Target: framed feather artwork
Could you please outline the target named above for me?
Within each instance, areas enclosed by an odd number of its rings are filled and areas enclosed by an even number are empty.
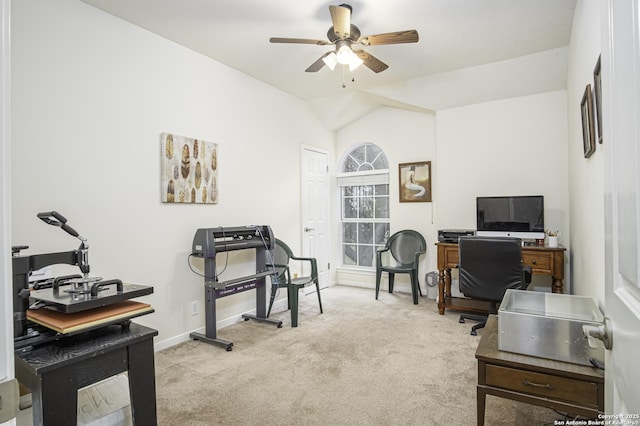
[[[169,133],[161,133],[161,193],[162,202],[169,203],[185,203],[218,204],[218,144]]]

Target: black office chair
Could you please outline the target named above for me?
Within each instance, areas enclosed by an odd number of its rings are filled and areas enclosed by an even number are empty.
[[[421,255],[426,253],[426,242],[421,234],[412,230],[401,230],[390,236],[384,248],[377,251],[376,256],[376,287],[375,298],[378,299],[382,272],[388,272],[389,287],[388,292],[392,294],[394,285],[394,277],[396,273],[406,273],[410,275],[413,303],[418,305],[418,293],[422,294],[419,284],[418,273],[419,259]]]
[[[315,284],[320,308],[320,313],[323,313],[319,284],[317,262],[315,258],[301,257],[294,256],[292,250],[282,241],[276,238],[274,250],[267,252],[267,270],[274,269],[274,274],[270,275],[272,287],[267,317],[269,316],[278,290],[280,288],[287,288],[288,307],[291,311],[291,327],[297,327],[298,319],[298,291],[310,285]],[[291,278],[289,266],[290,260],[310,262],[311,272],[310,276]]]
[[[497,314],[498,305],[502,300],[507,289],[526,289],[531,280],[531,267],[523,265],[522,256],[522,242],[519,238],[497,237],[459,237],[459,289],[467,297],[478,300],[490,302],[489,314]],[[472,327],[470,334],[476,336],[476,330],[485,327],[487,316],[482,315],[464,314],[460,316],[459,322],[464,323],[466,319],[481,321]]]

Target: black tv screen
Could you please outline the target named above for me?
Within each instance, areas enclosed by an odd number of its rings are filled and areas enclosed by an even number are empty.
[[[531,235],[526,235],[526,233],[544,233],[544,196],[495,196],[493,197],[477,197],[477,232],[487,231],[501,233],[524,233],[524,237],[536,238],[539,236]]]

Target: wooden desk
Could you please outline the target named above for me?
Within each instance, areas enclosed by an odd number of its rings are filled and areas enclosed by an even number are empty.
[[[451,296],[451,268],[455,268],[459,263],[458,243],[436,243],[437,249],[437,266],[439,274],[438,287],[438,306],[439,312],[442,316],[447,308],[464,311],[486,313],[488,304],[464,298],[459,298]],[[564,267],[564,253],[567,249],[563,247],[552,248],[545,246],[524,246],[522,250],[523,264],[531,267],[533,275],[541,275],[552,276],[552,293],[563,293]]]
[[[498,350],[498,323],[496,315],[490,316],[484,329],[475,356],[478,362],[477,407],[477,425],[484,426],[486,395],[491,395],[554,409],[576,415],[597,419],[598,414],[604,412],[604,371],[591,367],[507,352]]]
[[[32,391],[33,417],[33,425],[75,425],[77,421],[77,407],[78,389],[123,372],[128,371],[131,410],[134,425],[153,425],[157,424],[154,364],[153,337],[159,333],[155,330],[133,323],[128,328],[118,325],[105,327],[85,334],[69,337],[27,350],[18,350],[15,354],[15,368],[16,378]]]

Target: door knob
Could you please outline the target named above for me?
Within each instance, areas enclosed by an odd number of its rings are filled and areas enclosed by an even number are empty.
[[[588,337],[589,336],[602,341],[606,349],[610,350],[612,347],[612,334],[611,321],[609,317],[605,317],[603,323],[596,326],[594,325],[583,325],[583,334]]]
[[[316,229],[314,228],[305,227],[304,230],[306,232],[314,231]]]

